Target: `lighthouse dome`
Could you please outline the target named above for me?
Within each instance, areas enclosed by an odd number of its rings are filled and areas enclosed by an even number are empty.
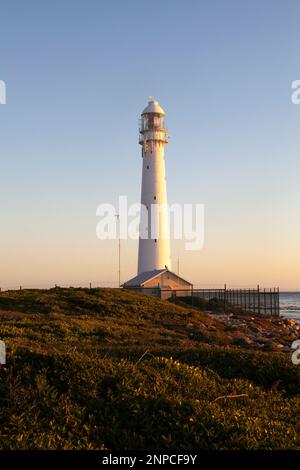
[[[142,115],[152,113],[163,115],[165,115],[165,113],[164,111],[159,104],[153,97],[149,97],[148,103],[147,107],[143,110]]]

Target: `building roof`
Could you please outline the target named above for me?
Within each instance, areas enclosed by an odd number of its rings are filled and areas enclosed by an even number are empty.
[[[167,271],[167,269],[159,269],[161,270],[157,270],[147,271],[142,273],[136,276],[123,284],[124,287],[128,287],[143,286],[144,283],[152,279],[158,275],[162,273]]]
[[[154,113],[162,115],[166,115],[164,111],[159,104],[153,97],[149,97],[149,101],[147,107],[143,110],[142,114]]]
[[[167,269],[158,269],[160,270],[155,270],[144,272],[136,276],[123,284],[123,287],[143,287],[145,283],[146,283],[156,277],[165,272],[169,272],[178,278],[182,279],[188,284],[193,285],[188,281],[187,281],[181,277],[174,273],[173,273]]]

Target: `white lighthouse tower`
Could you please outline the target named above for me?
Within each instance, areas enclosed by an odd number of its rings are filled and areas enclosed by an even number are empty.
[[[170,248],[170,237],[169,216],[167,208],[167,198],[165,168],[164,148],[168,141],[168,136],[164,118],[166,114],[157,101],[150,97],[147,107],[142,112],[139,131],[139,142],[142,147],[143,168],[141,197],[142,209],[141,216],[137,275],[123,284],[122,287],[148,295],[158,296],[162,299],[167,299],[173,295],[180,296],[190,295],[194,285],[171,271]]]
[[[150,96],[147,108],[142,112],[139,131],[139,142],[142,147],[143,168],[142,175],[141,203],[146,211],[146,216],[141,218],[138,260],[138,274],[155,270],[166,269],[171,270],[170,249],[169,224],[167,205],[167,197],[165,167],[164,147],[168,142],[168,136],[165,124],[165,113],[157,101]]]

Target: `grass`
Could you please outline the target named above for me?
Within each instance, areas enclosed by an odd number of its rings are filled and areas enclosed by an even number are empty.
[[[0,367],[0,449],[183,449],[300,449],[300,368],[293,365],[288,357],[281,353],[257,352],[228,345],[220,323],[199,310],[129,292],[107,289],[50,289],[0,292],[0,338],[7,343],[7,364]],[[191,334],[190,325],[198,326],[197,335]]]

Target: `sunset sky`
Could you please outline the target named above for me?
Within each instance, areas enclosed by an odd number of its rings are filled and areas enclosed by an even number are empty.
[[[150,94],[164,107],[171,140],[166,149],[168,197],[170,203],[201,203],[205,205],[205,245],[200,252],[185,252],[183,242],[172,242],[173,269],[180,258],[180,274],[198,286],[252,287],[258,285],[300,291],[300,107],[291,103],[291,82],[300,78],[299,50],[300,38],[300,4],[299,0],[207,1],[150,1],[54,0],[50,2],[3,0],[0,6],[0,77],[7,85],[7,105],[0,105],[0,287],[68,285],[78,285],[90,282],[116,285],[118,278],[118,241],[99,241],[96,237],[96,207],[102,203],[116,203],[120,195],[127,195],[131,203],[139,202],[142,164],[138,135],[138,118]],[[134,277],[137,267],[137,241],[122,241],[122,281]]]

